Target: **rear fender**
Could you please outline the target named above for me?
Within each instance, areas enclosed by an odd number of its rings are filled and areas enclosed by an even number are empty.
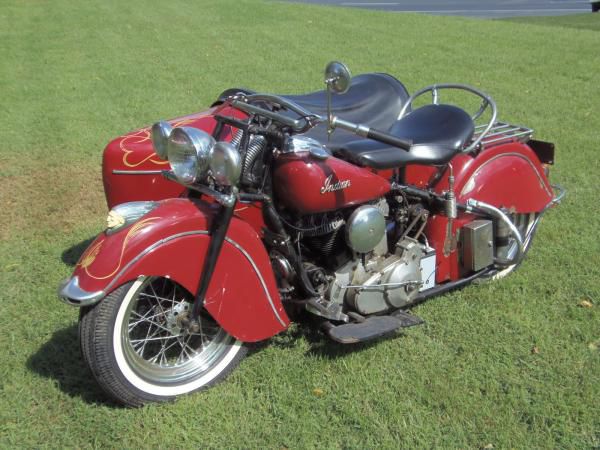
[[[553,192],[537,155],[525,143],[513,142],[485,150],[468,163],[461,166],[457,172],[455,190],[458,202],[464,202],[470,198],[485,202],[500,208],[505,208],[511,212],[522,213],[541,212],[550,204],[553,198]]]
[[[77,287],[81,292],[103,297],[122,284],[142,276],[159,276],[171,278],[193,294],[197,290],[210,240],[208,231],[219,210],[218,206],[183,198],[160,201],[160,206],[129,227],[111,235],[100,234],[84,253],[77,264],[71,283],[76,280]],[[205,298],[205,307],[214,318],[228,333],[243,341],[256,341],[268,338],[288,327],[289,320],[283,308],[267,252],[256,231],[248,224],[237,217],[233,217]]]
[[[454,190],[457,201],[464,204],[470,198],[490,204],[499,208],[503,208],[512,213],[531,213],[543,211],[554,200],[553,192],[538,156],[528,145],[518,142],[510,142],[485,149],[476,155],[460,154],[451,161],[455,178]],[[475,218],[471,214],[459,213],[458,218],[453,221],[451,233],[454,238],[451,242],[447,242],[448,218],[442,214],[433,215],[428,224],[426,231],[430,245],[436,249],[437,259],[436,282],[441,283],[447,280],[458,280],[462,275],[458,259],[456,240],[459,229]],[[421,167],[410,168],[409,182],[424,187],[435,171],[431,168]],[[435,186],[435,191],[440,195],[449,189],[447,169],[443,177]]]

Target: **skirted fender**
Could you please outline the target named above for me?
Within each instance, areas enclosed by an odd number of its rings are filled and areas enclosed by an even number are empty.
[[[458,201],[465,202],[470,198],[485,202],[518,213],[541,212],[553,201],[554,194],[538,158],[531,148],[525,144],[517,142],[513,142],[488,149],[482,152],[468,163],[457,167],[455,192]]]
[[[111,235],[102,232],[82,255],[71,278],[62,287],[59,294],[68,303],[82,305],[95,303],[119,286],[140,276],[158,276],[169,277],[194,294],[197,290],[210,239],[209,232],[212,220],[218,220],[218,206],[182,198],[161,201],[159,206],[132,225]],[[205,307],[220,325],[235,338],[248,342],[258,341],[272,336],[287,328],[289,320],[283,308],[268,255],[256,231],[248,224],[237,217],[233,217],[205,298]]]

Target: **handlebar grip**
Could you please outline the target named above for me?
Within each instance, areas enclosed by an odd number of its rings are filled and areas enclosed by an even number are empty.
[[[370,128],[365,136],[368,138],[373,139],[383,143],[397,147],[407,151],[412,147],[412,141],[402,139],[384,132],[371,128]]]

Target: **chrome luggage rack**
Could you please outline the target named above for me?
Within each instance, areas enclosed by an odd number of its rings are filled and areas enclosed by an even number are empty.
[[[484,149],[490,145],[513,141],[526,142],[530,139],[533,133],[533,129],[498,121],[493,124],[492,126],[482,139],[479,148]],[[487,124],[475,126],[475,131],[473,136],[471,142],[475,142],[485,131]]]

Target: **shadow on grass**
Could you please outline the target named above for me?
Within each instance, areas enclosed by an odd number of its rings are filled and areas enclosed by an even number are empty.
[[[62,261],[69,266],[75,266],[80,257],[87,248],[94,240],[97,236],[93,236],[78,243],[74,245],[63,251],[61,258]]]
[[[309,349],[306,354],[332,359],[342,358],[349,354],[357,353],[371,348],[376,346],[382,341],[388,339],[398,338],[402,336],[401,334],[393,334],[369,341],[361,343],[351,344],[342,344],[332,340],[319,331],[318,327],[309,321],[297,323],[293,326],[284,334],[276,336],[269,342],[275,347],[287,348],[296,345],[295,341],[304,338],[309,344]]]
[[[74,397],[79,397],[88,403],[118,408],[122,407],[111,401],[98,385],[82,358],[78,343],[77,325],[73,325],[54,333],[50,340],[41,346],[36,353],[31,356],[27,362],[27,367],[34,372],[42,376],[55,380],[59,388],[68,395]]]
[[[28,369],[44,377],[54,380],[61,391],[72,397],[79,397],[86,403],[118,409],[127,408],[111,399],[99,386],[85,363],[81,354],[78,342],[78,326],[74,324],[53,334],[49,341],[42,345],[35,354],[31,356],[27,362]],[[249,358],[261,350],[264,346],[255,346],[248,355]]]

